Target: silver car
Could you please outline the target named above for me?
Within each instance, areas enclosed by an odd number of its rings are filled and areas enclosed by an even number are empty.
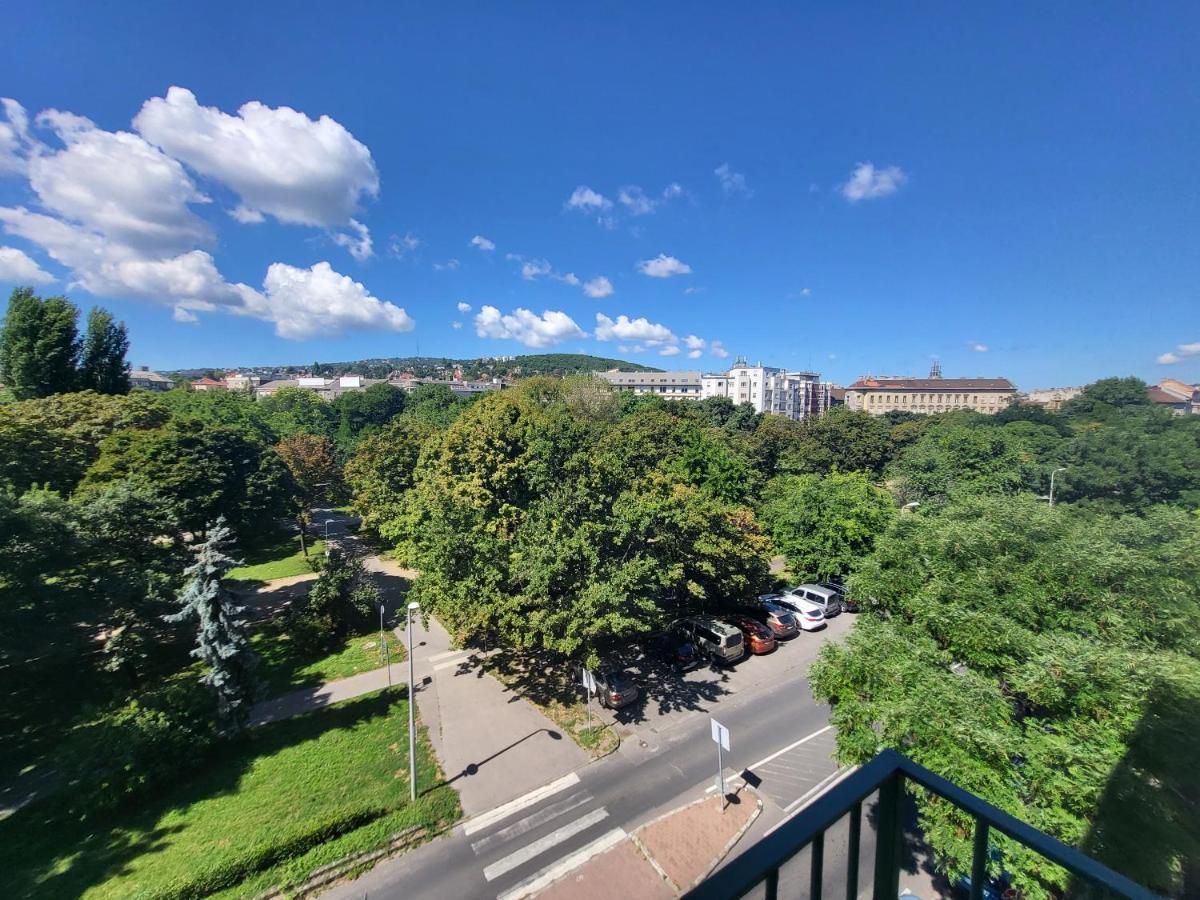
[[[703,654],[710,656],[714,661],[731,664],[741,659],[747,653],[742,633],[739,629],[710,617],[695,616],[675,621],[670,628],[674,631],[683,635]]]
[[[825,618],[829,619],[841,613],[842,609],[840,594],[835,590],[816,584],[802,584],[790,589],[789,594],[807,600],[820,608]]]

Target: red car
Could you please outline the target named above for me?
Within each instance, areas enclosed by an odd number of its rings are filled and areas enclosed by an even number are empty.
[[[770,653],[776,649],[776,640],[770,628],[758,621],[746,615],[736,614],[721,617],[721,620],[739,629],[743,634],[747,648],[752,654],[759,655]]]

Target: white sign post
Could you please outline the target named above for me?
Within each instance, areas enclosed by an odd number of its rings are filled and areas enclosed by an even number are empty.
[[[595,677],[589,669],[582,668],[582,684],[586,693],[586,707],[590,721],[592,715],[590,703],[593,693],[598,694],[598,688]]]
[[[717,747],[718,771],[716,781],[716,786],[722,799],[722,813],[726,805],[726,787],[723,775],[723,765],[722,750],[730,751],[729,729],[714,719],[710,718],[711,736]]]

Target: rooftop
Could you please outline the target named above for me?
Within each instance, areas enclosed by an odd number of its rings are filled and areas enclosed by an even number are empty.
[[[961,391],[1016,391],[1015,386],[1005,378],[877,378],[867,376],[858,380],[849,386],[847,390],[870,390],[875,389],[931,391],[938,392]]]

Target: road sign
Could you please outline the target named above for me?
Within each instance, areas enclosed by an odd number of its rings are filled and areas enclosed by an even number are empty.
[[[730,751],[729,729],[714,719],[710,719],[712,740],[718,744],[726,751]]]
[[[592,672],[585,668],[582,671],[582,684],[587,691],[589,698],[595,693],[597,693],[597,687],[595,678]]]

